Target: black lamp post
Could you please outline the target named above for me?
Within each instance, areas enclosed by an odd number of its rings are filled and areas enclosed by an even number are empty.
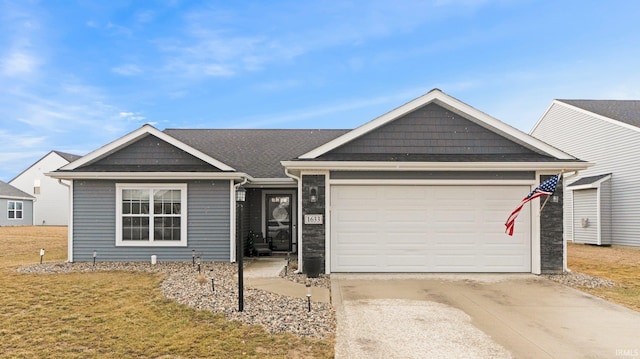
[[[237,212],[238,218],[237,222],[238,226],[236,233],[236,258],[238,265],[238,307],[239,312],[242,312],[244,307],[243,288],[243,242],[241,234],[242,224],[242,215],[244,202],[246,198],[246,191],[243,187],[239,187],[236,191],[236,202],[238,210]]]

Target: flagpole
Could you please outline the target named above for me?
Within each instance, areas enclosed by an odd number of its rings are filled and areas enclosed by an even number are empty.
[[[542,206],[540,207],[539,216],[541,216],[541,213],[543,209],[549,200],[551,196],[552,195],[548,195]]]
[[[549,195],[548,195],[543,204],[540,208],[538,215],[541,216],[541,213],[543,209],[553,194]],[[565,172],[564,168],[560,173],[559,180],[563,177],[563,173]]]

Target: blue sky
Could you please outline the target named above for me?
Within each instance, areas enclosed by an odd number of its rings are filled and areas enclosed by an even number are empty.
[[[436,87],[510,125],[528,132],[554,98],[640,99],[640,28],[638,21],[640,1],[483,1],[479,0],[367,1],[65,1],[0,0],[0,140],[4,145],[0,155],[0,180],[8,181],[52,149],[83,155],[149,122],[161,130],[167,128],[354,128]]]

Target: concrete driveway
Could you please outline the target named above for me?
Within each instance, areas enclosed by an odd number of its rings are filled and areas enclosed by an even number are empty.
[[[625,308],[537,276],[527,274],[519,275],[510,274],[448,275],[426,274],[407,275],[381,274],[370,275],[356,274],[331,274],[332,300],[337,316],[336,358],[402,358],[447,357],[585,358],[603,358],[640,357],[640,313]]]

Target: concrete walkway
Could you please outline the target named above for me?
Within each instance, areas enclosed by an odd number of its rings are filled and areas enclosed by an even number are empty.
[[[279,276],[286,263],[286,259],[277,257],[262,257],[258,259],[248,260],[243,272],[244,276],[244,282],[247,287],[255,288],[291,297],[306,299],[307,290],[305,285],[294,282],[283,278]],[[311,300],[315,302],[330,303],[330,292],[327,288],[311,287]]]

